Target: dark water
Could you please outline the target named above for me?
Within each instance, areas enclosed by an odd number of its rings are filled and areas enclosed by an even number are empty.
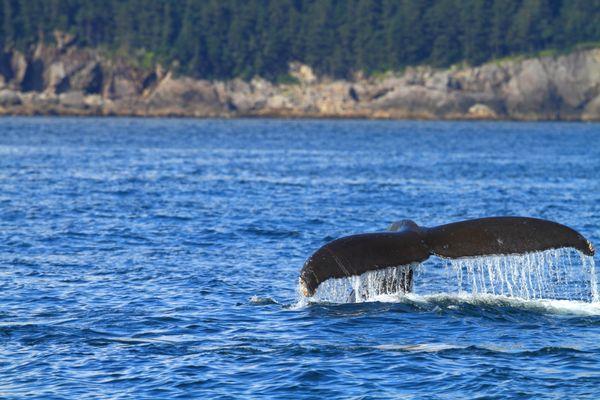
[[[226,121],[90,119],[4,119],[0,121],[0,397],[79,398],[453,398],[458,397],[597,398],[600,387],[600,306],[570,301],[552,302],[466,297],[449,293],[358,304],[297,306],[296,277],[306,257],[324,242],[340,235],[384,229],[391,221],[410,217],[424,226],[489,215],[526,215],[558,220],[579,230],[599,247],[600,241],[600,124],[451,123],[334,121]]]

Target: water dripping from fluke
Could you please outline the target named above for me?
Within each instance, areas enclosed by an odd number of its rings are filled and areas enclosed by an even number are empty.
[[[447,259],[446,267],[455,273],[455,293],[476,295],[485,294],[497,295],[532,300],[548,299],[557,300],[570,300],[592,302],[599,302],[594,258],[569,248],[562,248],[522,254],[508,255],[495,255],[454,259]]]
[[[371,271],[355,276],[329,279],[320,284],[313,296],[307,297],[303,296],[299,287],[299,304],[320,303],[357,303],[375,301],[401,301],[408,293],[423,296],[427,296],[440,294],[455,295],[459,298],[496,296],[524,300],[562,300],[595,303],[600,303],[594,258],[571,248],[561,248],[523,254],[505,255],[492,255],[451,259],[439,258],[437,264],[442,264],[446,269],[448,278],[436,286],[436,291],[422,291],[418,281],[421,275],[428,273],[421,263],[417,263]],[[411,279],[407,279],[408,275],[416,274],[415,288]]]
[[[336,303],[357,303],[377,300],[378,296],[396,296],[412,291],[412,275],[419,264],[413,264],[411,265],[394,267],[378,270],[370,271],[358,276],[352,276],[345,278],[340,278],[328,279],[319,286],[314,296],[309,299],[313,302]]]

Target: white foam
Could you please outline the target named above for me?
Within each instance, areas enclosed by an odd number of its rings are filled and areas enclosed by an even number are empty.
[[[408,345],[398,344],[386,344],[374,346],[375,349],[386,351],[416,352],[418,353],[422,352],[431,353],[435,353],[446,350],[461,349],[467,348],[464,346],[454,345],[442,343],[421,343],[419,344]]]
[[[424,295],[420,295],[413,293],[395,295],[387,294],[374,296],[363,302],[399,303],[414,306],[419,310],[448,310],[459,311],[466,306],[474,306],[478,308],[489,307],[498,307],[518,309],[541,314],[580,316],[600,316],[600,302],[590,302],[571,300],[563,300],[541,299],[528,300],[501,295],[481,294],[476,295],[464,293],[459,294],[453,293],[440,293]],[[293,310],[302,309],[314,303],[320,303],[311,298],[302,298],[288,309]]]
[[[459,308],[463,305],[486,306],[500,306],[520,309],[547,314],[557,314],[591,316],[600,316],[600,302],[590,302],[571,300],[541,299],[530,300],[499,295],[483,294],[475,295],[463,293],[464,294],[452,294],[442,293],[421,296],[413,294],[407,295],[406,298],[413,302],[431,306],[437,305],[443,308],[453,309]]]
[[[249,302],[252,304],[259,305],[263,305],[278,304],[277,301],[270,297],[261,297],[254,295],[250,297]]]

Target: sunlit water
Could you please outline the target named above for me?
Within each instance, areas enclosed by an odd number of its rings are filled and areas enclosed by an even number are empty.
[[[450,261],[433,257],[416,270],[413,295],[381,294],[377,277],[352,283],[359,289],[352,304],[303,300],[297,293],[298,272],[306,258],[323,243],[343,235],[385,229],[392,221],[409,218],[424,226],[492,215],[524,215],[558,220],[580,231],[598,247],[600,240],[600,124],[457,123],[334,121],[225,121],[93,119],[0,119],[0,397],[77,398],[453,398],[457,397],[596,398],[600,384],[600,304],[594,301],[592,262],[575,252],[537,253],[528,256]]]

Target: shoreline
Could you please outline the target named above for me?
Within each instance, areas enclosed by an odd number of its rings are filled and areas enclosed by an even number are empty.
[[[182,76],[157,64],[151,70],[142,70],[125,62],[106,59],[98,50],[75,47],[60,48],[40,43],[30,55],[13,50],[4,54],[4,71],[0,69],[0,116],[95,116],[219,118],[334,119],[480,121],[600,121],[600,49],[578,50],[568,54],[488,63],[477,67],[458,66],[448,69],[434,69],[426,66],[409,68],[401,72],[390,72],[377,77],[358,76],[351,80],[339,80],[317,76],[309,66],[297,63],[290,63],[289,73],[294,83],[276,83],[257,77],[251,80],[211,81]]]
[[[575,119],[512,119],[508,118],[488,119],[466,118],[443,119],[439,118],[380,118],[353,116],[287,116],[247,115],[225,116],[201,116],[179,115],[146,115],[124,114],[69,114],[65,113],[61,114],[16,114],[0,114],[0,121],[13,118],[16,119],[122,119],[145,120],[192,120],[201,121],[205,120],[224,121],[250,121],[254,120],[271,121],[311,121],[315,122],[324,121],[334,121],[397,122],[424,122],[437,123],[453,122],[476,123],[553,123],[576,124],[600,124],[600,119],[589,120]]]

